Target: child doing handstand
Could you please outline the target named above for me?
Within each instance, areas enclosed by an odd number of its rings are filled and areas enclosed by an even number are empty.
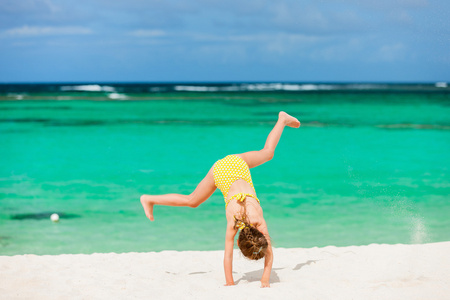
[[[300,121],[284,112],[280,112],[276,124],[268,136],[264,148],[258,151],[253,151],[240,154],[229,155],[215,163],[204,178],[190,195],[173,194],[157,195],[141,195],[140,200],[148,218],[153,221],[153,209],[154,205],[197,207],[211,196],[217,187],[222,191],[225,201],[227,223],[225,245],[224,266],[226,285],[234,285],[232,273],[232,265],[234,241],[236,233],[240,230],[237,243],[244,256],[255,261],[265,257],[264,269],[261,281],[261,287],[268,287],[273,260],[273,254],[269,235],[266,223],[263,217],[263,211],[253,185],[249,169],[260,165],[272,159],[277,145],[285,126],[296,128],[300,127]]]

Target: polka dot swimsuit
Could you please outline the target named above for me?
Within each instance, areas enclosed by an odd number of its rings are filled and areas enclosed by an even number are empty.
[[[224,158],[216,162],[213,172],[214,172],[214,178],[215,184],[222,192],[224,196],[225,202],[228,205],[227,199],[228,193],[231,186],[237,179],[242,179],[249,183],[252,188],[254,189],[249,168],[245,161],[237,155],[229,155]],[[244,194],[253,197],[259,201],[256,197],[250,194]]]

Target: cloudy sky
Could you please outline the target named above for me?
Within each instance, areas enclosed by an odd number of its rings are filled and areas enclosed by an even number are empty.
[[[0,0],[0,82],[108,82],[226,81],[365,82],[421,82],[450,81],[450,1],[444,0],[234,0]]]

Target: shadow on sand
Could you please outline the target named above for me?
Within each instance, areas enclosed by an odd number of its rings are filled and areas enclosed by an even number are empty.
[[[242,280],[249,282],[260,281],[263,274],[264,269],[260,269],[260,270],[253,271],[245,273],[244,272],[244,276],[234,282],[237,284]],[[276,271],[281,270],[286,268],[273,268],[271,274],[270,279],[270,283],[276,283],[280,282],[280,279],[276,272]],[[317,262],[319,260],[309,260],[305,262],[297,264],[292,270],[299,270],[305,266],[310,265]]]

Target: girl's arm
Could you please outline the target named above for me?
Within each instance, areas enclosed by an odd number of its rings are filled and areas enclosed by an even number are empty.
[[[268,247],[266,251],[265,258],[264,269],[263,274],[261,280],[261,286],[262,288],[266,287],[270,287],[270,278],[273,262],[273,252],[272,250],[270,238],[265,221],[263,221],[257,229],[266,236],[268,243]]]
[[[262,288],[266,287],[270,287],[270,276],[272,268],[273,260],[273,253],[272,248],[269,241],[269,245],[266,251],[265,258],[264,269],[263,274],[261,280],[261,286]]]
[[[234,238],[237,232],[237,231],[234,227],[234,223],[232,224],[228,224],[227,227],[225,243],[224,265],[224,269],[226,282],[225,286],[234,285],[234,282],[232,274],[233,249],[234,245]]]

